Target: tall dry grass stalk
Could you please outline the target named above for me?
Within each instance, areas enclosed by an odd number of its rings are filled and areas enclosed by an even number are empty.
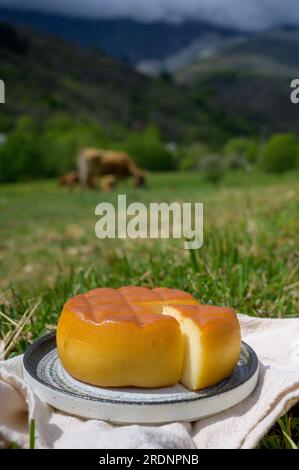
[[[11,328],[1,340],[0,349],[0,360],[6,359],[9,355],[18,342],[21,340],[23,331],[25,327],[33,316],[41,302],[40,298],[33,307],[29,308],[25,311],[23,315],[18,322],[17,322],[6,315],[4,312],[0,311],[0,318],[4,319],[11,324]]]

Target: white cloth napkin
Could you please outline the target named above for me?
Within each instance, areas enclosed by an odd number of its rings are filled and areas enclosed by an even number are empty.
[[[28,447],[29,443],[28,422],[34,418],[36,425],[36,448],[85,448],[108,449],[119,448],[166,449],[223,448],[253,448],[278,418],[299,400],[299,319],[263,319],[239,315],[242,333],[242,339],[255,349],[261,363],[259,381],[256,389],[246,400],[226,411],[212,417],[203,419],[194,423],[176,423],[161,425],[132,425],[118,426],[95,420],[85,420],[66,415],[41,402],[24,383],[22,369],[22,355],[0,363],[0,439],[4,445],[13,441],[20,447]]]

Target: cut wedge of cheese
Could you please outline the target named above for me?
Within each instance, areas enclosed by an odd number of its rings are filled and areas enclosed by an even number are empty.
[[[228,308],[201,305],[188,293],[173,289],[162,288],[150,289],[131,286],[118,289],[100,288],[75,297],[66,302],[58,323],[57,334],[57,348],[62,365],[73,377],[84,382],[105,387],[118,387],[133,386],[149,388],[168,386],[180,382],[189,389],[194,390],[212,385],[230,375],[234,369],[240,353],[240,330],[238,320],[234,311]]]
[[[233,371],[239,358],[241,346],[240,332],[240,328],[238,320],[234,310],[229,308],[206,305],[187,306],[177,305],[172,306],[167,306],[163,308],[163,314],[174,317],[180,323],[184,344],[184,355],[182,371],[180,382],[190,390],[195,390],[211,386],[229,376]]]

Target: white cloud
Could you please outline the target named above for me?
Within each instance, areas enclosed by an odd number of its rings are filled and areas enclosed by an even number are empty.
[[[0,6],[13,7],[66,14],[70,16],[77,16],[93,18],[104,17],[104,18],[125,17],[147,21],[161,20],[178,21],[185,19],[200,19],[223,25],[234,26],[244,29],[261,29],[283,24],[295,25],[299,24],[299,0],[196,0],[78,0],[0,0]]]

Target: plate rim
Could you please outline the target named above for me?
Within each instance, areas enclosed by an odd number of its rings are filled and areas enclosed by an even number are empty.
[[[246,342],[242,341],[242,347],[249,352],[252,359],[252,370],[249,376],[244,378],[239,382],[228,389],[211,395],[204,395],[200,396],[196,391],[193,391],[194,395],[188,397],[184,397],[180,399],[175,399],[148,401],[139,401],[117,400],[110,398],[79,395],[71,391],[65,390],[55,386],[43,380],[35,374],[33,372],[30,366],[30,357],[41,344],[54,340],[54,343],[56,343],[56,332],[51,332],[36,339],[27,349],[24,354],[23,361],[23,366],[31,381],[37,382],[44,387],[51,389],[56,392],[61,393],[68,396],[68,397],[77,398],[90,402],[106,403],[131,406],[144,406],[167,405],[171,405],[181,403],[191,403],[189,402],[204,400],[230,392],[246,383],[255,376],[259,368],[259,362],[256,352]],[[216,384],[217,386],[228,379],[224,379]],[[55,345],[51,350],[56,348],[56,344]],[[109,388],[107,387],[98,387],[101,388]]]

